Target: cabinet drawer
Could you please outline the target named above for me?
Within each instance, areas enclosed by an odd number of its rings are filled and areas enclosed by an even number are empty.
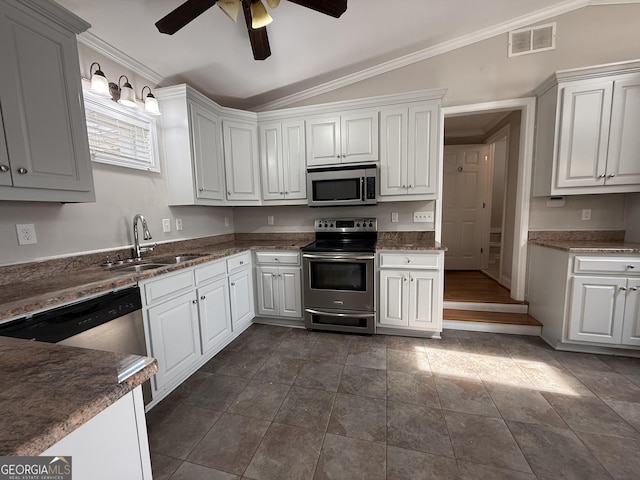
[[[235,271],[251,265],[251,252],[245,252],[240,254],[239,254],[229,258],[226,260],[228,273],[232,273]]]
[[[189,268],[188,270],[145,283],[144,288],[146,303],[148,305],[177,296],[181,294],[189,291],[194,287],[193,270]]]
[[[382,253],[380,256],[380,268],[396,268],[403,267],[407,268],[434,269],[442,268],[441,254],[418,254],[412,253],[408,254],[392,253]]]
[[[574,273],[602,273],[621,274],[640,275],[640,257],[600,257],[576,256],[574,263]]]
[[[256,263],[261,264],[271,264],[294,265],[299,265],[300,261],[300,256],[298,252],[286,251],[288,252],[256,252]]]
[[[224,259],[219,261],[215,261],[196,268],[195,271],[195,277],[196,287],[210,280],[227,274],[227,265]]]

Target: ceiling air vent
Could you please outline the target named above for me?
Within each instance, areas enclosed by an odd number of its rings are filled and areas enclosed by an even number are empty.
[[[509,46],[508,53],[509,57],[533,53],[555,49],[556,29],[556,22],[551,24],[541,25],[513,31],[509,32]]]

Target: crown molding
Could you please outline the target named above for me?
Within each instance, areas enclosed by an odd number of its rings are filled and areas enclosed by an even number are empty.
[[[126,68],[136,74],[146,78],[154,83],[154,87],[160,84],[164,77],[110,44],[104,41],[95,35],[89,32],[84,32],[78,36],[78,41],[96,51],[102,55]]]
[[[252,110],[258,111],[271,110],[285,107],[298,102],[345,87],[350,85],[424,60],[473,44],[495,36],[567,13],[589,5],[590,0],[568,0],[563,3],[522,16],[434,46],[405,55],[378,65],[302,91],[258,106]]]
[[[69,30],[77,34],[86,31],[91,25],[87,22],[65,8],[56,3],[51,1],[33,0],[18,0],[17,4],[21,4],[43,15]],[[6,2],[10,4],[15,2]]]

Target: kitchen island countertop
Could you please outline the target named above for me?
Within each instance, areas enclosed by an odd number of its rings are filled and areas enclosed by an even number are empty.
[[[0,456],[15,456],[38,455],[84,424],[155,374],[157,370],[157,362],[153,358],[79,348],[5,337],[0,337]],[[140,370],[118,384],[118,371],[131,362],[133,356],[140,365]]]

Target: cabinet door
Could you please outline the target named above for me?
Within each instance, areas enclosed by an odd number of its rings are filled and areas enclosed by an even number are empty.
[[[93,182],[81,90],[76,37],[74,33],[56,27],[35,14],[31,15],[4,2],[0,14],[0,88],[0,102],[2,106],[6,139],[14,187],[22,187],[80,192],[89,192],[93,190]]]
[[[260,142],[260,155],[262,186],[262,196],[263,200],[280,200],[284,198],[283,166],[282,135],[282,127],[281,123],[274,123],[259,126]]]
[[[257,289],[257,313],[260,315],[277,316],[279,312],[278,297],[278,268],[270,266],[261,266],[256,268],[256,273],[257,277],[256,281]]]
[[[231,333],[231,313],[230,308],[229,285],[227,278],[223,278],[211,284],[200,288],[197,291],[199,309],[200,331],[202,350],[204,354],[211,352],[224,345],[225,341]]]
[[[222,137],[220,121],[214,113],[195,103],[189,103],[190,108],[192,153],[195,168],[196,194],[197,198],[216,200],[225,200],[224,166],[222,160]]]
[[[378,161],[379,144],[378,139],[379,128],[378,123],[378,119],[379,113],[377,109],[369,111],[343,115],[341,117],[341,162],[365,162]]]
[[[285,198],[290,200],[307,198],[306,185],[306,159],[305,155],[306,149],[304,121],[282,122],[282,169],[284,181]]]
[[[408,156],[407,171],[408,195],[416,195],[435,194],[437,190],[437,171],[439,142],[438,135],[439,109],[438,105],[425,105],[409,107],[408,116]]]
[[[561,107],[556,170],[555,175],[555,188],[567,187],[594,186],[605,185],[606,166],[613,82],[607,82],[593,82],[567,86],[561,89]]]
[[[281,317],[302,318],[302,299],[301,268],[296,268],[278,267],[279,292],[280,296],[279,303],[279,313]]]
[[[193,363],[197,361],[201,354],[198,324],[198,313],[196,295],[192,292],[148,309],[148,330],[150,334],[151,354],[158,362],[158,371],[155,376],[155,386],[157,390],[162,389],[182,373],[189,369]]]
[[[247,123],[223,121],[225,169],[226,174],[227,200],[260,200],[259,181],[259,169],[257,141],[257,126]]]
[[[382,109],[380,119],[380,195],[402,195],[407,193],[407,156],[408,108],[398,108],[396,109]]]
[[[404,327],[408,326],[409,311],[409,272],[400,270],[380,270],[380,301],[379,324],[382,326],[399,327]]]
[[[11,170],[9,164],[9,160],[6,141],[4,133],[4,125],[2,115],[2,105],[0,105],[0,186],[12,186]]]
[[[624,324],[622,338],[622,343],[626,345],[631,345],[640,346],[640,279],[629,279],[627,285],[627,289],[625,293],[626,298],[624,316]]]
[[[409,327],[421,330],[434,330],[441,331],[441,325],[438,305],[439,299],[439,272],[435,271],[417,272],[412,271],[410,278],[410,302],[408,322]]]
[[[229,276],[231,306],[232,324],[232,330],[236,331],[252,320],[255,314],[253,284],[251,269],[246,269]]]
[[[604,277],[574,276],[573,281],[568,330],[568,339],[573,340],[592,342],[617,344],[621,343],[625,298],[626,279],[617,277]]]
[[[326,118],[306,120],[306,134],[307,166],[312,166],[336,164],[341,163],[341,151],[340,116]]]
[[[608,156],[607,160],[606,185],[624,185],[633,184],[640,185],[640,137],[638,133],[640,129],[640,74],[627,79],[619,80],[614,83]]]

